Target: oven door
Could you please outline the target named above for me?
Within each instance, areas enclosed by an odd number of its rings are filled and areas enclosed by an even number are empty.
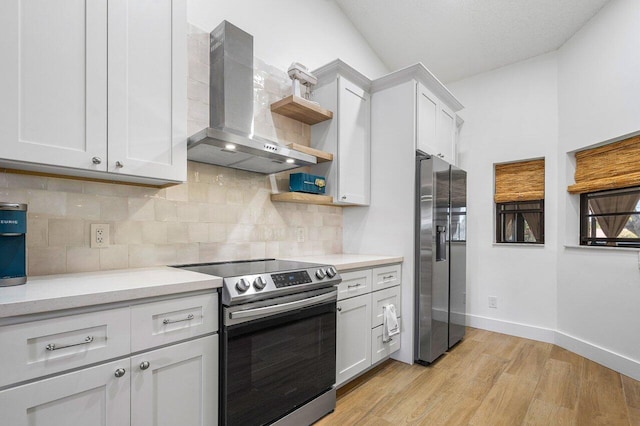
[[[222,425],[261,425],[271,423],[328,390],[335,384],[336,338],[336,290],[332,288],[328,291],[315,291],[297,298],[291,296],[272,300],[281,302],[274,305],[245,308],[241,307],[225,308],[225,324],[222,330],[223,348],[221,368],[222,387],[221,391]]]

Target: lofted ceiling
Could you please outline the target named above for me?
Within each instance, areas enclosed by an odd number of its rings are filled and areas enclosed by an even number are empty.
[[[441,81],[450,82],[558,49],[610,0],[367,0],[335,0],[339,6],[391,71],[422,61]]]

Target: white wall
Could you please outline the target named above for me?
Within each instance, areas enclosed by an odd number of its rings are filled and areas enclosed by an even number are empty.
[[[333,0],[283,0],[267,1],[245,0],[188,0],[188,22],[206,31],[212,31],[222,20],[226,20],[253,35],[254,39],[254,55],[273,66],[285,71],[294,60],[314,69],[337,58],[341,59],[370,78],[377,78],[389,71]]]
[[[468,312],[470,324],[508,333],[551,341],[632,377],[640,380],[640,278],[638,250],[576,247],[579,241],[579,196],[569,195],[565,189],[573,180],[575,150],[617,139],[640,130],[640,3],[636,0],[612,0],[558,51],[450,84],[449,88],[465,106],[462,115],[465,119],[460,145],[460,165],[469,172]],[[492,246],[494,228],[492,163],[542,156],[546,158],[545,248]],[[498,310],[487,309],[488,295],[499,297]]]
[[[578,244],[578,228],[579,196],[566,193],[566,186],[573,182],[574,163],[569,152],[629,134],[640,130],[640,3],[636,0],[614,0],[605,7],[559,51],[559,157],[559,225],[565,232],[560,235],[558,261],[558,329],[562,337],[578,351],[626,374],[640,378],[640,277],[637,251],[563,247]],[[610,353],[621,355],[617,360],[611,360]]]
[[[557,62],[555,53],[551,53],[450,84],[449,88],[465,107],[460,114],[465,120],[461,135],[459,150],[459,165],[468,172],[467,311],[471,325],[552,341],[556,322],[556,258],[557,236],[557,121]],[[494,184],[494,163],[545,157],[546,188],[545,219],[545,246],[494,245],[495,237],[493,192]],[[488,296],[497,296],[498,309],[488,308]]]

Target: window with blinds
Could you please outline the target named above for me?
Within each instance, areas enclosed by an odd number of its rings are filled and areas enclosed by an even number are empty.
[[[544,199],[545,187],[544,183],[545,167],[544,159],[539,159],[509,163],[495,165],[495,189],[494,200],[496,204],[496,243],[521,243],[544,244]]]
[[[575,156],[576,162],[575,183],[567,188],[568,192],[581,195],[580,212],[580,245],[612,247],[640,247],[640,135],[624,140],[577,152]]]

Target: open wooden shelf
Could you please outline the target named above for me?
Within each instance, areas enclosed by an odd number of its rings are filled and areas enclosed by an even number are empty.
[[[291,144],[286,145],[291,149],[317,157],[317,163],[333,161],[333,154],[312,148],[302,145],[294,143],[289,143]]]
[[[327,205],[333,205],[333,197],[325,195],[303,193],[297,192],[281,192],[283,193],[271,194],[271,200],[273,201],[288,202],[310,204]]]
[[[313,125],[333,118],[333,112],[323,108],[315,103],[294,95],[291,95],[270,105],[271,111],[310,125]]]

